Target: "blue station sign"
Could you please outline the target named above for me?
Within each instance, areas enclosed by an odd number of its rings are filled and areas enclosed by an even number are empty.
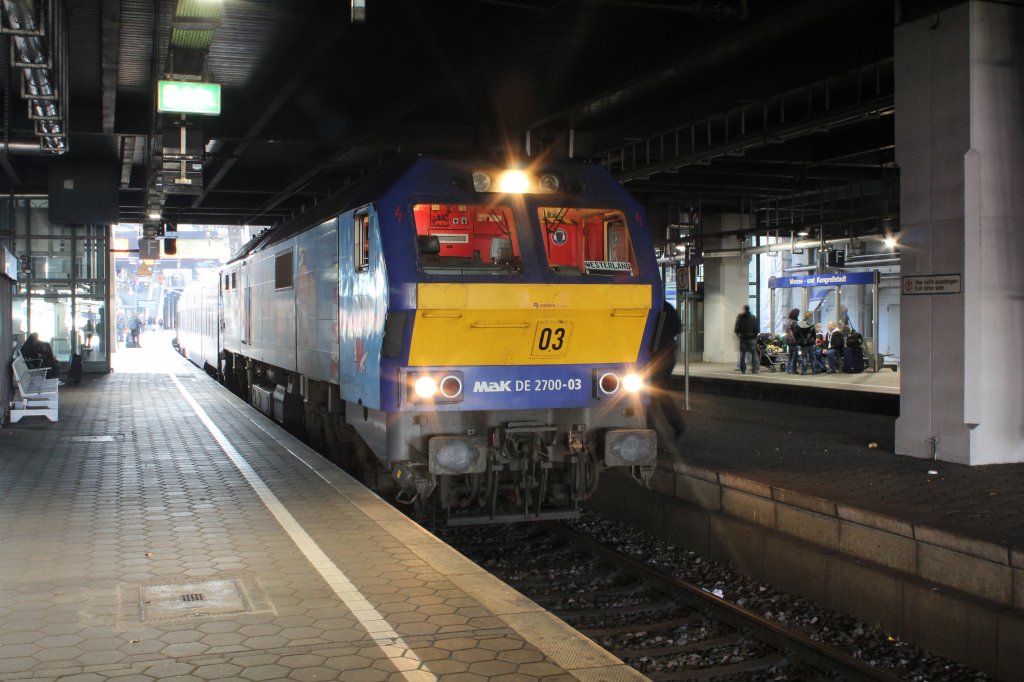
[[[875,284],[876,271],[862,271],[854,272],[827,274],[816,274],[793,276],[773,277],[769,279],[769,288],[790,288],[819,287]]]

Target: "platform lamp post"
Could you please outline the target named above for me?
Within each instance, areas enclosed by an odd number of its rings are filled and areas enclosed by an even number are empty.
[[[690,307],[690,291],[691,287],[690,278],[691,270],[689,266],[677,266],[675,277],[677,300],[681,297],[683,302],[683,310],[682,314],[683,330],[681,344],[684,362],[684,410],[689,412],[689,380],[690,376],[689,365],[689,336],[691,332]]]

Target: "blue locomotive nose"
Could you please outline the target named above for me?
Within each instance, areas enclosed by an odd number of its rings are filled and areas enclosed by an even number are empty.
[[[268,414],[306,432],[339,460],[358,468],[379,489],[388,478],[402,489],[402,501],[432,499],[451,519],[504,520],[572,515],[593,490],[604,466],[626,466],[646,481],[651,474],[657,441],[646,428],[644,367],[661,300],[661,279],[641,209],[604,169],[580,165],[506,170],[490,164],[419,159],[401,161],[249,243],[193,301],[205,310],[181,317],[195,323],[194,336],[185,336],[224,381]]]

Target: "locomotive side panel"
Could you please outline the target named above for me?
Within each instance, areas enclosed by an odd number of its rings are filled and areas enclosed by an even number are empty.
[[[339,257],[340,359],[340,382],[342,399],[373,409],[381,409],[381,369],[380,365],[383,336],[388,307],[388,291],[386,267],[381,243],[378,217],[373,206],[367,206],[339,217]]]
[[[221,336],[223,348],[236,354],[241,352],[240,325],[240,286],[239,277],[241,267],[239,263],[234,263],[222,269],[221,284]]]
[[[179,304],[177,339],[180,350],[188,359],[198,366],[216,368],[219,351],[219,340],[217,330],[219,325],[218,284],[217,275],[211,275],[189,285],[182,293]]]
[[[204,285],[202,307],[203,315],[201,331],[201,352],[204,365],[214,370],[218,367],[219,345],[219,292],[218,279],[211,279]]]
[[[296,270],[295,291],[298,335],[296,340],[298,372],[308,378],[334,383],[338,383],[339,367],[339,308],[338,285],[339,280],[338,219],[332,219],[314,229],[299,235],[296,240]]]
[[[251,267],[254,283],[251,313],[254,318],[254,357],[269,365],[293,372],[296,368],[296,332],[294,276],[295,272],[295,240],[289,240],[258,253]]]

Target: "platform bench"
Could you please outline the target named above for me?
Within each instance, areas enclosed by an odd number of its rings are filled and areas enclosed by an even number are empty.
[[[18,391],[11,414],[11,422],[15,423],[25,416],[43,416],[51,421],[58,422],[59,382],[58,378],[46,378],[47,368],[30,368],[25,358],[21,355],[20,351],[16,351],[12,363],[16,383]]]

